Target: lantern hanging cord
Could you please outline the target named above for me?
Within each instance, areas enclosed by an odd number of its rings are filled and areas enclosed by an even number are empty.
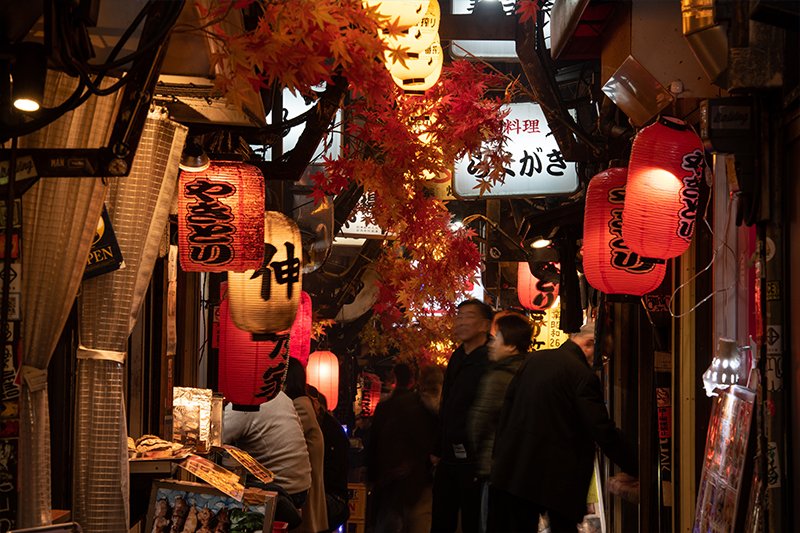
[[[727,207],[727,216],[722,239],[720,245],[715,248],[709,262],[704,268],[697,272],[689,279],[677,287],[670,296],[669,307],[670,315],[674,318],[681,318],[693,312],[699,307],[718,293],[725,293],[734,288],[735,282],[735,277],[731,285],[720,289],[714,290],[685,312],[677,314],[673,308],[676,294],[691,283],[701,275],[712,267],[716,259],[717,255],[724,247],[735,257],[736,254],[726,241],[731,219],[733,203],[734,198],[739,194],[736,190],[729,195]],[[709,193],[703,216],[703,220],[713,240],[716,236],[708,222],[708,213],[713,193],[713,181]],[[644,297],[642,297],[642,303],[644,306]]]

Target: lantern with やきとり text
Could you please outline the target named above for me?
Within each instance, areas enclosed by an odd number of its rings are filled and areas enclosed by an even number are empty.
[[[218,377],[219,389],[233,405],[256,406],[274,398],[282,388],[287,368],[288,358],[288,335],[280,334],[269,340],[254,341],[251,333],[241,330],[233,323],[229,311],[228,298],[223,298],[220,305],[219,350],[219,360]],[[225,292],[226,288],[224,282],[221,286],[221,293]]]
[[[181,171],[178,196],[178,236],[181,268],[186,271],[204,271],[211,272],[234,271],[238,272],[259,267],[262,258],[261,247],[264,224],[264,179],[262,173],[254,166],[239,162],[215,161],[205,170],[198,172]]]
[[[532,273],[527,262],[518,262],[517,285],[517,292],[519,301],[522,306],[527,309],[537,311],[542,311],[548,309],[554,305],[558,296],[559,290],[559,265],[555,263],[550,263],[542,267],[542,273],[547,275],[539,279]]]
[[[310,354],[306,370],[307,376],[307,383],[317,388],[327,399],[329,410],[334,410],[338,403],[339,373],[339,362],[337,357],[333,352],[322,350],[324,351],[316,351]]]
[[[303,291],[301,297],[296,316],[290,330],[289,351],[289,356],[299,360],[303,366],[307,365],[310,352],[311,333],[312,323],[312,304],[311,299],[307,292]]]
[[[622,229],[623,238],[631,250],[643,257],[667,259],[679,256],[689,247],[693,235],[699,200],[699,187],[705,167],[703,144],[698,135],[691,130],[684,121],[663,116],[659,121],[643,129],[634,140],[629,163],[623,216],[624,222]]]
[[[625,202],[627,169],[619,167],[614,167],[601,172],[592,178],[587,189],[585,204],[583,243],[583,267],[587,282],[596,289],[608,294],[623,294],[641,296],[655,290],[665,277],[666,265],[664,260],[644,258],[631,250],[623,238],[623,206]]]
[[[302,284],[301,251],[302,242],[299,229],[295,222],[281,213],[274,211],[267,211],[264,215],[264,232],[261,245],[262,259],[258,268],[240,273],[228,272],[228,286],[230,313],[234,324],[241,329],[258,334],[281,332],[290,328],[295,318],[300,301]]]

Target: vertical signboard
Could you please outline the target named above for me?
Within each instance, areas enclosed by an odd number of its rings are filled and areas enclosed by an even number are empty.
[[[15,200],[12,207],[13,226],[10,236],[5,233],[7,210],[5,203],[0,203],[0,247],[0,275],[9,267],[9,273],[7,319],[2,325],[2,343],[3,351],[2,384],[0,388],[0,531],[6,531],[15,527],[18,498],[17,488],[18,482],[19,406],[20,389],[19,384],[20,355],[21,281],[21,232],[22,208],[20,200]],[[7,238],[12,243],[11,252],[7,258],[5,247]]]

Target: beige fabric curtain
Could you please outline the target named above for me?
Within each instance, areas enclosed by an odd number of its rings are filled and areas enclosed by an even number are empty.
[[[140,305],[148,286],[176,187],[179,160],[188,129],[171,121],[159,109],[149,113],[129,177],[111,180],[106,204],[125,264],[125,268],[85,281],[80,298],[80,346],[78,356],[73,505],[74,519],[88,532],[119,532],[128,530],[128,492],[127,429],[123,389],[124,365],[130,333],[133,329]]]
[[[22,379],[20,422],[19,469],[20,486],[18,527],[29,527],[49,524],[51,520],[50,424],[47,391],[47,368],[79,287],[102,206],[105,187],[100,178],[46,178],[23,195],[22,317]],[[82,106],[47,127],[19,140],[20,147],[52,148],[89,148],[103,146],[111,130],[118,94],[103,98],[91,98]],[[50,107],[65,100],[75,88],[75,80],[60,73],[49,72],[43,105]]]

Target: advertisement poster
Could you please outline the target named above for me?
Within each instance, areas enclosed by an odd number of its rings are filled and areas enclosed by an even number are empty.
[[[749,435],[755,397],[755,393],[743,387],[733,386],[715,398],[708,429],[702,472],[698,494],[693,533],[733,533],[735,524]]]

